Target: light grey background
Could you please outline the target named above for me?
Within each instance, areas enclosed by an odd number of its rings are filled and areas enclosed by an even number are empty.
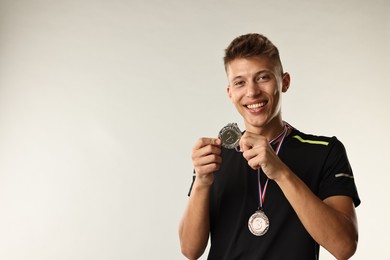
[[[226,95],[226,82],[222,62],[223,50],[234,37],[249,32],[263,32],[279,47],[285,70],[291,73],[292,81],[290,89],[284,96],[283,118],[302,131],[325,135],[336,135],[346,145],[363,204],[357,209],[360,228],[359,248],[353,259],[389,259],[389,167],[389,94],[388,73],[390,57],[390,6],[387,0],[252,1],[120,0],[56,0],[0,0],[0,259],[10,260],[17,259],[182,259],[177,234],[177,227],[186,203],[192,172],[190,156],[192,145],[200,136],[216,136],[222,126],[230,122],[242,122]],[[321,259],[334,259],[323,251]]]

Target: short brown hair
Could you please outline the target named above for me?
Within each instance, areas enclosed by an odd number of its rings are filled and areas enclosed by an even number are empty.
[[[249,34],[242,35],[234,39],[230,44],[225,50],[225,54],[224,59],[225,70],[227,69],[227,65],[232,61],[237,58],[263,57],[267,57],[271,59],[275,64],[280,66],[281,72],[283,74],[283,69],[278,50],[276,46],[266,37],[260,34],[253,33]]]

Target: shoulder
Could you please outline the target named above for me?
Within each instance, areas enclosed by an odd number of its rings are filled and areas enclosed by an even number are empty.
[[[294,143],[300,146],[304,146],[315,147],[325,149],[332,149],[336,147],[338,147],[335,149],[344,149],[344,147],[341,141],[335,136],[327,136],[310,134],[302,132],[297,129],[294,128],[290,134],[289,137],[290,141],[294,144]]]
[[[327,136],[310,134],[302,132],[294,128],[288,137],[288,141],[287,148],[290,152],[294,153],[298,153],[307,158],[315,158],[324,160],[328,160],[335,156],[338,157],[346,157],[346,150],[342,142],[335,136]]]
[[[337,138],[333,136],[333,137],[318,135],[310,134],[302,132],[297,129],[294,128],[290,134],[290,138],[291,138],[297,142],[304,143],[304,144],[319,145],[327,146],[331,143],[338,139]]]

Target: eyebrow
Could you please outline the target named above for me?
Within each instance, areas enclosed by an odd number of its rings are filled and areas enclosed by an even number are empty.
[[[244,78],[244,77],[240,75],[238,76],[237,76],[230,80],[233,81],[234,81],[238,79]]]
[[[261,71],[256,71],[258,72],[254,73],[254,76],[257,76],[262,73],[273,73],[269,70],[259,70]],[[231,81],[234,81],[241,78],[245,78],[245,77],[241,75],[237,75],[239,76],[235,76],[232,80],[231,78]]]

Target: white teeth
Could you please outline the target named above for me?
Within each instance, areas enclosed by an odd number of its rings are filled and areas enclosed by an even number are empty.
[[[247,105],[248,108],[250,109],[254,109],[262,107],[265,105],[265,102],[262,102],[260,103]]]

